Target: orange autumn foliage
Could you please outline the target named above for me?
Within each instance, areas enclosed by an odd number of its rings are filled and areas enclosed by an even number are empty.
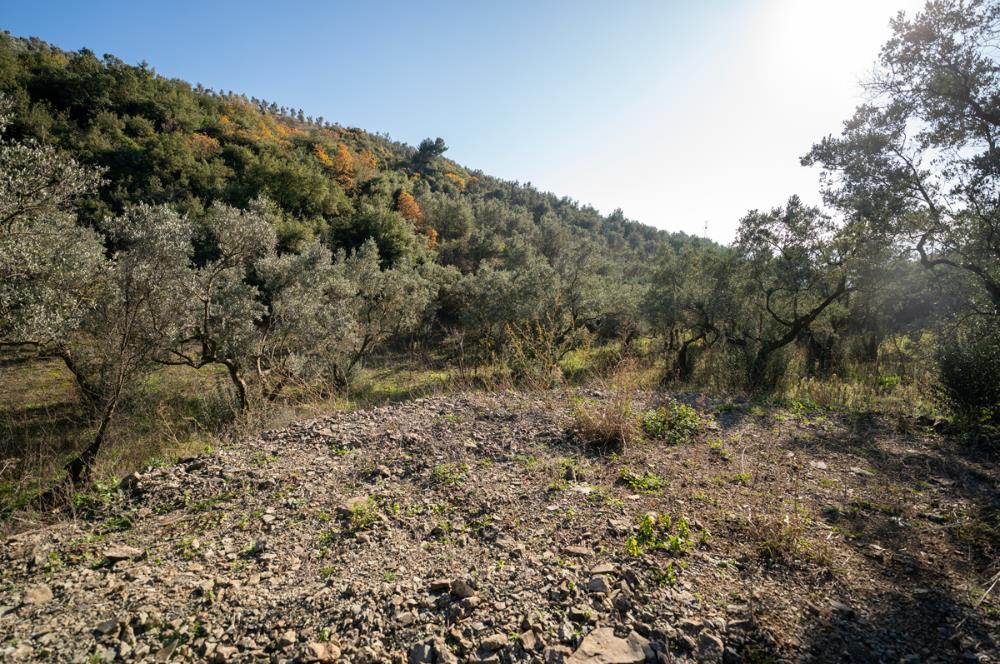
[[[433,250],[438,246],[438,233],[436,229],[430,228],[427,234],[427,240],[426,244],[427,248]]]
[[[317,159],[326,167],[333,167],[333,161],[325,150],[322,145],[316,143],[313,147],[313,152]]]
[[[423,219],[422,211],[417,202],[414,198],[411,193],[405,191],[400,193],[397,199],[397,210],[401,213],[404,218],[417,224]]]
[[[355,171],[354,164],[354,159],[351,153],[345,144],[339,142],[333,160],[334,177],[343,187],[348,188],[353,184]]]
[[[449,172],[445,173],[445,177],[452,182],[457,185],[460,189],[464,189],[466,182],[461,176],[455,173]]]

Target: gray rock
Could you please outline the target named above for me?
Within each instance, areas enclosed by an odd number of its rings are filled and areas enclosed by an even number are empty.
[[[238,655],[239,651],[237,647],[229,645],[220,645],[215,648],[214,661],[217,662],[225,662],[229,661]]]
[[[120,622],[117,618],[111,618],[100,623],[95,627],[94,632],[100,636],[106,636],[114,632],[117,632]]]
[[[475,589],[466,581],[462,579],[456,579],[451,582],[451,593],[455,596],[461,598],[468,598],[475,595]]]
[[[32,658],[34,654],[34,650],[31,645],[22,643],[9,652],[10,661],[26,661]]]
[[[593,593],[605,594],[611,591],[611,585],[607,576],[601,575],[597,575],[589,580],[586,586],[587,591]]]
[[[537,633],[532,629],[528,629],[528,630],[520,634],[519,638],[522,648],[527,652],[534,652],[542,650],[544,646],[544,643]]]
[[[458,659],[442,638],[438,637],[430,640],[430,644],[438,664],[458,664]]]
[[[429,663],[433,661],[433,650],[430,644],[417,644],[410,648],[408,656],[408,664],[418,664]]]

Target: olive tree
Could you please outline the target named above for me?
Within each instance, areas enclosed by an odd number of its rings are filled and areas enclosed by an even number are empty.
[[[81,198],[95,191],[100,182],[99,173],[78,163],[49,146],[30,141],[14,142],[2,139],[9,117],[9,104],[0,97],[0,344],[21,344],[43,347],[57,341],[76,328],[98,298],[98,282],[105,258],[100,234],[76,224],[74,207]]]
[[[389,337],[410,331],[420,324],[438,289],[405,259],[385,270],[375,240],[370,239],[353,253],[340,252],[336,257],[316,239],[306,244],[299,253],[278,253],[267,201],[259,200],[243,211],[217,203],[206,216],[204,225],[210,239],[209,259],[201,266],[190,267],[189,290],[191,302],[166,353],[158,359],[165,364],[181,364],[197,368],[218,364],[225,368],[232,382],[240,411],[249,408],[253,394],[272,400],[292,381],[346,385],[358,364]]]
[[[403,261],[388,269],[382,269],[378,246],[371,239],[353,254],[340,254],[336,263],[337,287],[327,291],[332,298],[327,300],[327,306],[339,308],[348,316],[345,332],[342,337],[339,356],[335,358],[334,377],[339,384],[346,384],[359,363],[377,347],[391,337],[412,331],[422,323],[428,307],[437,295],[437,287],[434,282],[424,277],[413,263]],[[346,291],[339,284],[346,284]]]
[[[992,317],[1000,311],[1000,59],[1000,4],[990,0],[942,0],[928,4],[911,19],[901,14],[892,23],[893,34],[880,53],[878,70],[868,83],[870,97],[845,124],[841,136],[825,138],[802,161],[823,166],[827,200],[852,217],[878,224],[913,252],[926,268],[959,274],[977,286],[969,304]]]
[[[691,243],[676,249],[669,245],[664,248],[652,277],[652,284],[642,300],[642,310],[657,335],[663,337],[667,351],[675,353],[668,363],[672,377],[682,380],[690,378],[694,368],[693,349],[699,347],[707,348],[727,339],[725,334],[736,310],[733,294],[733,276],[737,269],[737,255],[733,250],[704,243]]]
[[[185,365],[198,369],[210,365],[220,365],[225,368],[234,387],[240,412],[248,407],[250,397],[248,375],[254,371],[254,359],[259,353],[259,325],[266,312],[259,288],[248,280],[255,263],[274,254],[277,240],[275,229],[268,219],[266,201],[256,200],[247,210],[240,210],[218,203],[212,206],[203,222],[212,242],[213,257],[199,267],[192,267],[189,282],[189,306],[168,348],[158,360],[165,364]]]
[[[837,228],[830,218],[793,196],[784,208],[775,208],[768,212],[752,211],[741,220],[736,247],[741,256],[738,308],[734,308],[727,327],[727,341],[743,350],[746,358],[748,383],[754,387],[764,387],[776,380],[769,365],[774,353],[800,338],[830,307],[844,298],[853,288],[849,278],[852,261],[861,242],[852,232],[853,228]]]
[[[110,242],[117,248],[99,274],[97,296],[75,329],[59,340],[54,351],[62,357],[74,375],[96,417],[96,431],[90,443],[66,465],[73,482],[87,479],[123,397],[153,368],[165,340],[175,338],[185,312],[189,287],[188,263],[191,250],[191,227],[186,220],[168,207],[140,205],[104,222]]]

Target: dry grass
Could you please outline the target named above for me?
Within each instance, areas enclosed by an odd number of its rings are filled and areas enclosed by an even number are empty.
[[[332,412],[373,406],[451,391],[456,388],[456,373],[453,369],[433,370],[415,357],[394,355],[384,358],[384,365],[360,370],[348,394],[313,385],[290,385],[278,400],[255,403],[249,413],[237,414],[225,373],[208,367],[198,372],[185,367],[164,367],[152,373],[133,397],[123,405],[98,458],[94,473],[95,480],[106,484],[151,464],[169,463],[245,437],[298,420],[321,416]],[[60,361],[10,353],[0,356],[0,521],[16,511],[19,519],[28,518],[35,499],[64,479],[63,463],[90,440],[93,429],[79,402],[73,378]]]
[[[641,437],[642,433],[633,405],[633,397],[642,381],[642,374],[637,368],[634,360],[627,359],[620,362],[608,379],[597,382],[597,389],[601,396],[597,399],[581,399],[576,402],[573,412],[573,429],[588,446],[598,449],[624,452],[633,441]]]
[[[0,358],[0,516],[31,507],[36,498],[60,482],[64,476],[63,466],[93,435],[92,424],[80,403],[72,377],[60,361],[9,353]],[[167,368],[150,376],[141,387],[141,394],[125,402],[104,446],[93,475],[97,481],[107,482],[158,460],[165,462],[202,451],[212,446],[217,433],[234,418],[223,377],[207,372],[198,372],[177,368]]]

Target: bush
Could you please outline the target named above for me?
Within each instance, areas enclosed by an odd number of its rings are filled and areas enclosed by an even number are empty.
[[[665,440],[673,444],[683,443],[699,433],[705,424],[704,418],[693,408],[676,400],[672,400],[665,405],[655,410],[646,411],[639,416],[639,423],[643,432],[650,438],[660,440]]]
[[[565,335],[561,333],[562,322],[547,314],[537,321],[522,323],[510,323],[505,326],[505,334],[506,338],[504,364],[509,368],[514,381],[529,388],[544,390],[562,383],[564,378],[559,362],[579,343],[578,335],[574,334]]]
[[[1000,333],[990,321],[979,320],[954,328],[951,334],[942,334],[937,354],[939,385],[936,393],[943,405],[959,418],[987,423],[1000,421]]]

